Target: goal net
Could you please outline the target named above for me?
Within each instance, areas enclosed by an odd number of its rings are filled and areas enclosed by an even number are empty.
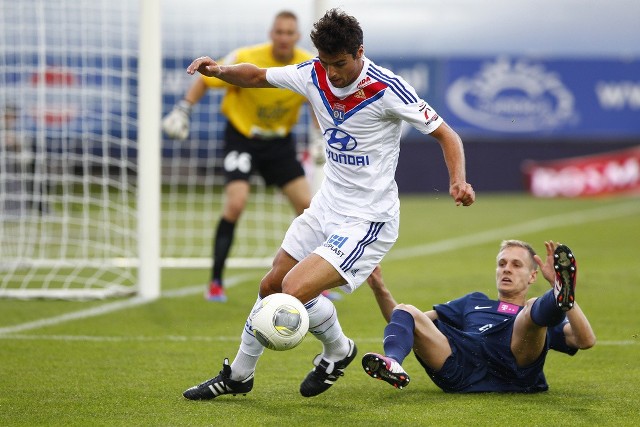
[[[137,9],[126,1],[106,2],[49,0],[16,2],[0,1],[0,112],[2,116],[0,127],[2,145],[0,155],[0,295],[17,297],[46,296],[77,298],[127,294],[135,291],[136,272],[134,268],[136,256],[135,163],[131,156],[135,150],[136,74],[136,27]]]
[[[97,298],[138,293],[139,250],[138,194],[147,190],[137,184],[138,160],[139,24],[140,1],[123,0],[28,0],[24,1],[0,1],[0,213],[0,297]],[[222,93],[211,91],[193,110],[190,138],[185,142],[161,138],[161,195],[160,266],[210,269],[213,233],[221,212],[223,199],[222,148],[221,136],[224,123],[218,108]],[[192,59],[203,54],[220,57],[238,46],[265,41],[272,18],[216,10],[216,22],[224,24],[202,37],[188,33],[211,24],[199,6],[186,7],[182,2],[154,2],[162,9],[162,115],[166,114],[187,90],[194,77],[183,72]],[[276,251],[294,212],[278,190],[266,188],[259,178],[254,179],[249,205],[238,225],[228,267],[266,266]],[[301,153],[305,144],[307,114],[296,128]],[[205,271],[203,285],[209,277]]]
[[[222,212],[224,179],[223,172],[222,142],[225,120],[220,113],[220,103],[224,90],[209,90],[192,111],[189,138],[185,141],[173,141],[165,137],[163,159],[163,221],[162,252],[164,265],[210,268],[214,232]],[[176,103],[182,99],[191,85],[200,76],[190,76],[184,71],[194,58],[205,55],[219,59],[238,47],[266,42],[274,15],[280,10],[273,6],[272,14],[248,13],[242,2],[215,7],[215,19],[213,25],[208,13],[203,13],[202,4],[173,2],[164,4],[163,17],[179,15],[180,19],[163,19],[163,114],[167,114]],[[278,190],[265,187],[261,178],[254,176],[248,205],[236,227],[235,237],[227,267],[263,267],[269,265],[294,215],[293,209]],[[301,156],[306,145],[308,115],[306,109],[294,131]],[[186,28],[211,28],[188,37]],[[304,22],[305,17],[298,16],[299,22]],[[208,275],[203,277],[203,282],[208,279]]]

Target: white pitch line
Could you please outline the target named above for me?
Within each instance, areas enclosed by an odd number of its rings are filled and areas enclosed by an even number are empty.
[[[134,297],[129,299],[109,303],[88,309],[69,313],[49,318],[45,318],[16,325],[0,328],[0,337],[5,334],[9,334],[31,330],[54,325],[74,320],[97,316],[115,311],[137,306],[153,301],[152,299],[138,297]]]
[[[92,308],[69,313],[49,318],[46,318],[21,324],[0,328],[0,337],[6,334],[10,334],[51,326],[70,321],[93,317],[149,303],[154,301],[154,299],[143,298],[139,297],[134,297],[127,299],[108,303]],[[204,291],[205,285],[194,285],[188,287],[170,291],[163,292],[161,297],[166,298],[180,297],[195,294]],[[244,274],[231,278],[226,281],[226,287],[230,288],[250,277],[255,275]]]
[[[505,238],[520,233],[532,233],[554,228],[570,227],[590,222],[633,215],[640,212],[640,202],[636,202],[603,207],[582,211],[550,216],[521,223],[484,231],[469,235],[443,240],[436,242],[405,248],[394,249],[386,256],[384,260],[400,260],[441,253],[458,249],[486,243]]]
[[[237,342],[240,336],[138,336],[97,336],[73,335],[0,335],[0,339],[9,340],[34,341],[51,341],[74,342],[111,342],[115,343],[130,342]],[[636,340],[598,340],[597,346],[625,346],[640,345],[640,341]],[[382,341],[380,337],[375,338],[369,337],[365,338],[359,337],[351,337],[359,343],[381,343]]]
[[[640,212],[640,203],[635,201],[582,211],[560,214],[499,228],[460,237],[408,248],[395,249],[386,256],[385,260],[401,260],[444,252],[485,243],[511,235],[519,233],[535,232],[555,228],[567,223],[569,217],[569,225],[573,226],[590,222],[627,216]],[[135,297],[130,299],[108,303],[97,307],[16,325],[0,328],[0,336],[55,325],[66,322],[100,315],[152,302],[155,300]],[[161,297],[168,298],[192,295],[201,291],[203,287],[199,285],[161,293]],[[227,286],[231,287],[252,275],[247,274],[235,277],[227,281]]]

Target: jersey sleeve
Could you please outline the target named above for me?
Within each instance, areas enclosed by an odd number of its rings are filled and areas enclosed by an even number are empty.
[[[434,305],[433,308],[438,314],[438,319],[450,325],[460,329],[463,325],[465,309],[469,295],[462,296],[464,297],[449,301],[447,303]]]
[[[268,82],[276,87],[289,89],[304,96],[306,91],[305,92],[306,83],[310,75],[312,61],[308,61],[300,64],[289,65],[282,67],[272,67],[267,69],[266,77]]]
[[[409,84],[400,76],[396,76],[390,82],[385,95],[384,100],[385,113],[392,117],[398,118],[405,121],[423,134],[428,134],[432,132],[442,124],[443,120],[429,104],[418,96],[414,88]]]

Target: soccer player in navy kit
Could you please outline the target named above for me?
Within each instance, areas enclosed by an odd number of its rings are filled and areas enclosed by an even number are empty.
[[[384,331],[384,354],[366,353],[362,360],[364,371],[374,378],[384,380],[398,389],[409,385],[409,376],[400,365],[412,350],[435,384],[446,392],[533,392],[546,391],[548,387],[543,371],[546,355],[549,349],[573,355],[580,349],[587,349],[595,345],[595,335],[586,317],[576,302],[574,293],[577,269],[574,255],[566,245],[545,242],[547,257],[544,263],[529,244],[516,240],[505,240],[502,244],[497,257],[496,279],[499,300],[494,300],[477,291],[443,304],[435,305],[432,311],[424,312],[411,305],[398,304],[383,283],[380,267],[376,268],[368,280],[385,319],[389,322]],[[527,291],[537,278],[537,266],[552,288],[539,298],[526,299]]]

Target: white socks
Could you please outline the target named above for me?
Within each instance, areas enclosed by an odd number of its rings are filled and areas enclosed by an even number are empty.
[[[349,340],[344,334],[338,319],[335,307],[329,299],[322,295],[306,303],[304,308],[307,308],[310,320],[309,332],[323,343],[323,357],[331,361],[337,361],[346,357],[349,351]]]
[[[309,332],[322,342],[323,346],[322,356],[330,361],[338,361],[344,359],[349,351],[349,340],[344,334],[338,320],[335,307],[329,299],[321,295],[305,304],[310,320]],[[265,349],[255,338],[250,330],[250,324],[248,318],[241,336],[241,343],[237,354],[231,365],[231,379],[237,381],[243,380],[250,376],[255,370],[259,359]],[[261,299],[259,296],[252,310],[260,304]]]
[[[231,379],[238,381],[244,380],[254,372],[259,358],[264,351],[264,347],[256,340],[251,331],[249,318],[247,318],[241,337],[241,343],[237,354],[231,365]],[[262,298],[258,297],[252,309],[252,313],[259,306]]]

